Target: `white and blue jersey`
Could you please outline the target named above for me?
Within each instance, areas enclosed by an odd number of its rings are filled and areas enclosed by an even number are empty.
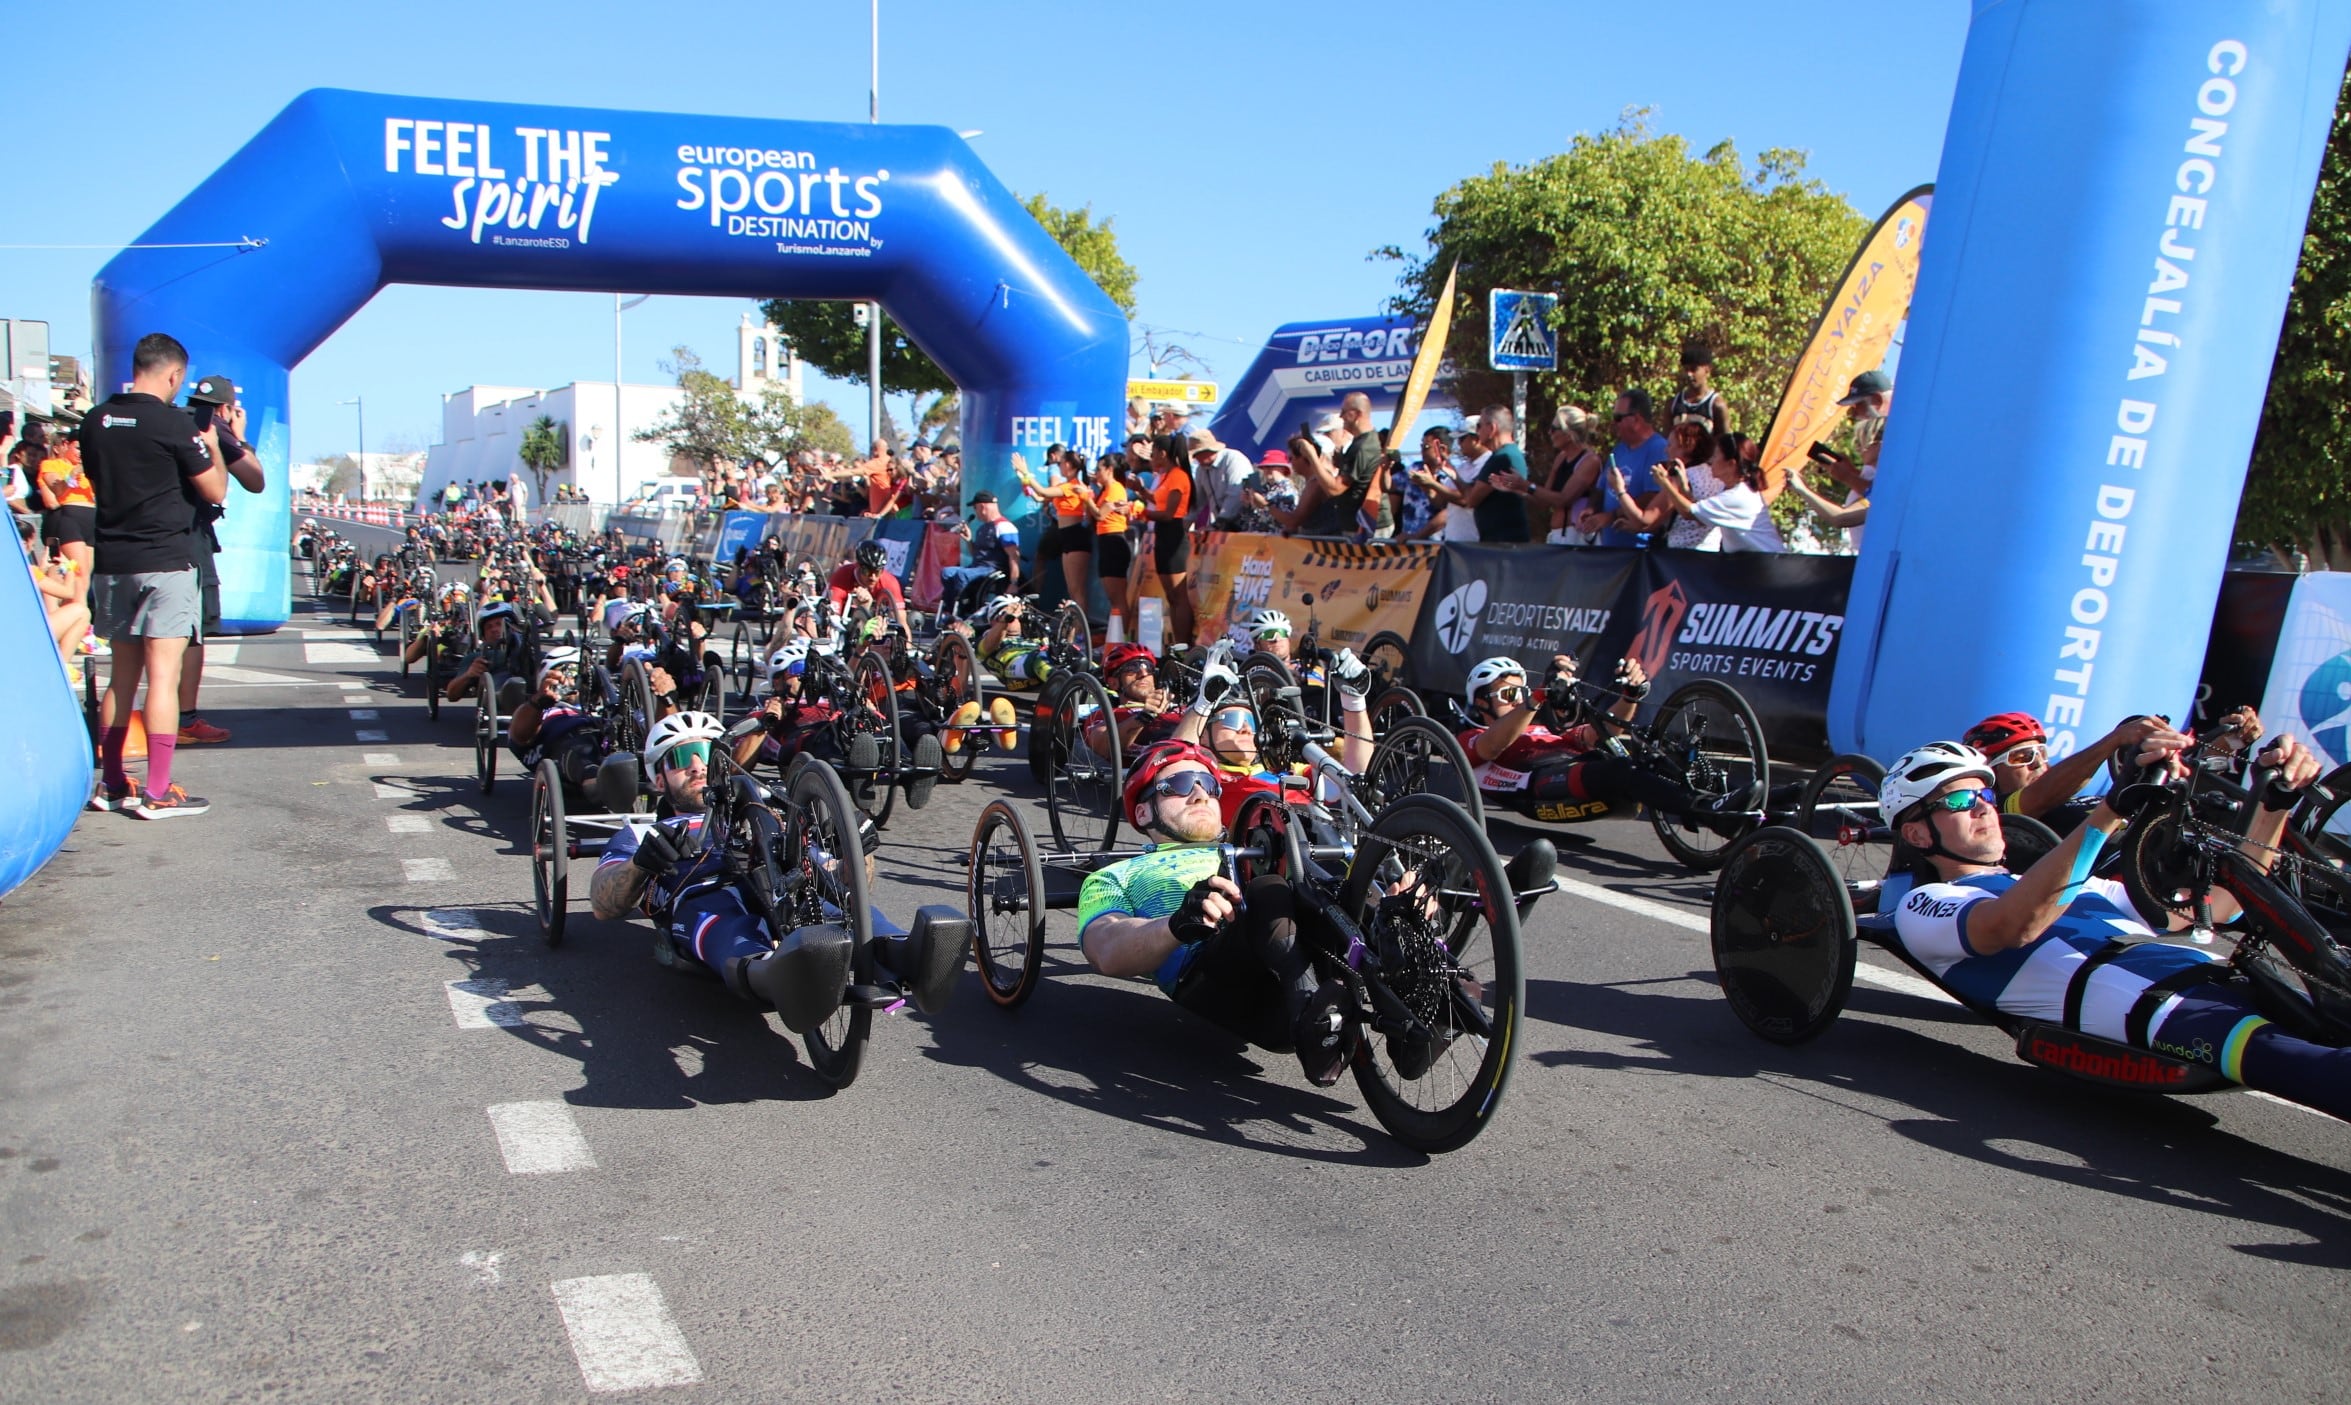
[[[2109,1039],[2143,1044],[2176,1009],[2181,998],[2172,985],[2147,1018],[2141,1039],[2130,1040],[2131,1014],[2151,987],[2213,963],[2213,958],[2197,950],[2152,940],[2156,933],[2117,881],[2091,878],[2041,937],[2016,948],[1982,954],[1967,942],[1968,914],[1979,904],[2009,890],[2018,880],[2012,873],[1994,872],[1916,886],[1895,907],[1895,931],[1905,949],[1954,993],[1975,1004],[2022,1017],[2063,1024]]]

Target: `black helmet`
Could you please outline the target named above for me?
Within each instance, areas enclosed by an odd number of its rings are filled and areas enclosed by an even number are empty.
[[[881,542],[870,539],[859,543],[855,549],[854,559],[857,566],[876,571],[885,570],[887,563],[887,553]]]

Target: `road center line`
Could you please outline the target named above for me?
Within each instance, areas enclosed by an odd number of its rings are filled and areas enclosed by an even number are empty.
[[[399,766],[401,762],[398,754],[383,752],[370,752],[362,754],[362,764],[376,766]]]
[[[594,1392],[628,1391],[697,1383],[703,1379],[702,1371],[665,1305],[656,1282],[647,1274],[621,1274],[554,1281],[551,1287],[587,1388]]]
[[[378,781],[373,783],[375,798],[403,800],[417,798],[418,792],[410,787],[397,784],[392,784]]]
[[[370,742],[383,742],[388,741],[388,732],[381,729],[357,729],[354,735],[355,741],[363,743]]]
[[[439,882],[454,881],[456,877],[453,867],[447,859],[438,857],[405,859],[401,860],[406,882]]]
[[[388,832],[399,834],[404,833],[430,833],[431,823],[427,816],[403,813],[386,816],[386,820]]]
[[[1710,923],[1706,918],[1680,908],[1575,879],[1563,877],[1556,879],[1561,890],[1598,903],[1641,915],[1700,935],[1710,935]],[[1958,1003],[1931,983],[1909,972],[1893,970],[1856,960],[1855,980],[1885,989],[1952,1004]]]
[[[379,713],[377,709],[369,708],[352,708],[349,713],[349,719],[353,721],[374,721],[379,720]]]
[[[568,1105],[560,1101],[534,1101],[492,1105],[486,1110],[510,1174],[537,1175],[594,1169],[596,1163]]]

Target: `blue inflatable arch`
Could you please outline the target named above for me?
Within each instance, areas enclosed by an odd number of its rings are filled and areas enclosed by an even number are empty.
[[[261,240],[259,248],[128,249],[102,269],[94,289],[98,385],[125,382],[138,336],[166,330],[190,347],[194,374],[229,373],[240,387],[271,489],[258,502],[238,494],[223,532],[223,614],[231,631],[269,631],[290,613],[287,397],[290,370],[387,283],[876,301],[960,387],[967,474],[1012,502],[1009,455],[1059,441],[1099,452],[1122,425],[1128,345],[1125,317],[952,132],[938,128],[832,124],[513,105],[317,90],[305,94],[135,242],[147,246]]]

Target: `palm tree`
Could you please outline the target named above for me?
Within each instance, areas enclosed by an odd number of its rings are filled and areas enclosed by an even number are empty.
[[[567,456],[567,438],[562,425],[550,416],[542,415],[525,428],[518,447],[518,455],[533,477],[537,501],[543,503],[548,500],[547,476],[563,464]]]

